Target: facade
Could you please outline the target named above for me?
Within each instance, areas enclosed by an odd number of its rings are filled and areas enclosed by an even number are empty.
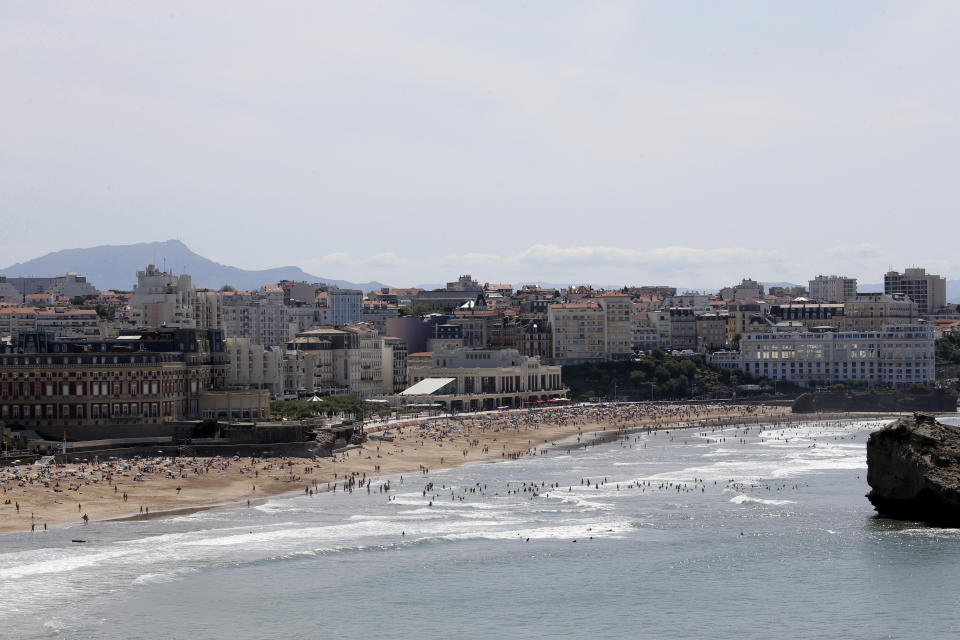
[[[294,390],[299,395],[339,395],[352,394],[366,398],[382,394],[384,389],[384,341],[375,330],[363,325],[350,325],[342,328],[318,327],[298,334],[287,346],[287,363],[285,367],[285,386],[288,394]],[[394,364],[391,356],[387,377],[392,381]]]
[[[769,312],[769,317],[776,322],[787,322],[794,321],[799,322],[806,327],[825,327],[840,328],[844,325],[845,304],[829,303],[815,303],[795,302],[791,303],[770,305]]]
[[[251,342],[249,338],[226,338],[224,348],[228,364],[227,373],[227,383],[231,386],[236,386],[267,390],[272,394],[278,396],[283,393],[283,354],[279,348],[269,348]]]
[[[333,326],[342,326],[359,322],[361,321],[362,292],[358,290],[342,289],[333,289],[327,292],[328,305],[330,316],[330,324]]]
[[[523,356],[516,350],[450,348],[433,353],[429,365],[411,365],[408,371],[408,382],[410,386],[429,379],[439,380],[454,379],[456,384],[444,386],[442,395],[418,396],[403,396],[407,400],[422,403],[441,403],[447,408],[453,410],[468,410],[491,409],[501,406],[519,407],[524,403],[565,397],[567,392],[562,383],[560,366],[542,365],[538,358]]]
[[[946,306],[946,280],[940,276],[926,273],[924,268],[907,268],[902,274],[895,271],[886,272],[884,280],[884,294],[903,294],[916,303],[920,314],[932,314],[936,311]]]
[[[9,307],[7,308],[0,308],[0,337],[5,336],[16,336],[21,333],[28,333],[36,331],[38,312],[36,308],[30,307]]]
[[[21,277],[3,278],[0,282],[6,282],[16,288],[22,296],[41,293],[47,293],[56,296],[63,296],[69,299],[86,296],[96,296],[100,292],[87,281],[85,276],[69,272],[62,276],[52,277]]]
[[[605,315],[604,320],[604,351],[606,360],[628,360],[632,358],[633,352],[633,339],[632,306],[630,297],[624,294],[605,293],[598,297],[599,304]]]
[[[808,281],[809,297],[820,302],[831,303],[843,303],[857,295],[857,279],[833,275],[827,276],[819,275],[814,279]]]
[[[925,324],[885,325],[880,331],[782,330],[772,329],[745,334],[741,343],[742,369],[753,376],[788,381],[805,386],[838,382],[864,381],[871,386],[901,387],[916,383],[927,383],[935,380],[933,328]]]
[[[395,337],[385,336],[383,340],[383,353],[382,360],[384,368],[384,393],[388,394],[399,393],[406,388],[408,361],[408,352],[406,343]],[[392,374],[388,376],[386,371],[389,366]]]
[[[130,318],[137,327],[197,328],[197,322],[194,314],[192,281],[189,275],[176,276],[159,270],[152,263],[144,270],[136,272],[138,281],[130,298]]]
[[[96,311],[85,309],[77,309],[61,307],[52,307],[39,310],[36,315],[36,330],[40,332],[49,333],[59,337],[95,337],[101,335],[100,324]]]
[[[574,364],[586,362],[597,362],[606,360],[605,311],[599,304],[591,302],[553,304],[548,309],[548,319],[553,335],[553,347],[552,362],[560,364]]]
[[[125,333],[114,339],[57,339],[45,333],[21,334],[6,353],[0,353],[0,419],[6,424],[33,428],[58,437],[74,428],[148,425],[199,418],[199,399],[208,390],[223,387],[226,380],[226,364],[220,332],[188,329],[160,329]]]
[[[703,353],[723,349],[726,344],[726,328],[728,317],[727,312],[708,312],[697,314],[695,318],[696,332],[696,351]]]
[[[918,317],[917,303],[900,294],[860,293],[845,303],[843,330],[848,331],[879,331],[884,325],[905,324],[914,324]]]

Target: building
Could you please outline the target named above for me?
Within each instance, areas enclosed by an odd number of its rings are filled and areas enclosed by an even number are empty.
[[[64,307],[53,307],[36,311],[36,331],[51,334],[57,337],[96,337],[101,335],[101,329],[99,319],[95,310],[89,309],[76,309]]]
[[[833,275],[827,276],[819,275],[814,279],[808,281],[809,297],[820,302],[831,303],[843,303],[857,294],[857,279]]]
[[[727,312],[707,312],[695,314],[696,341],[696,351],[703,353],[707,353],[718,350],[723,349],[726,344],[726,331],[728,316]]]
[[[226,338],[224,347],[227,363],[227,384],[234,386],[268,390],[274,396],[283,395],[284,373],[283,353],[278,347],[269,348],[251,342],[249,338]]]
[[[916,303],[920,314],[932,314],[938,310],[946,307],[946,280],[940,276],[926,273],[924,268],[908,268],[902,273],[891,271],[886,273],[884,279],[884,294],[903,294]]]
[[[929,383],[935,379],[934,336],[932,326],[917,324],[885,326],[878,331],[845,331],[793,328],[782,330],[776,327],[748,332],[741,341],[742,369],[753,376],[788,381],[804,386],[842,382],[862,381],[871,386],[899,387],[917,383]]]
[[[500,406],[519,407],[530,402],[564,398],[568,392],[562,383],[560,366],[542,365],[538,358],[523,356],[516,350],[508,349],[497,350],[487,349],[447,348],[432,354],[429,365],[410,365],[408,371],[409,387],[398,398],[405,403],[428,404],[440,403],[448,410],[470,410],[493,409]]]
[[[807,327],[823,327],[842,328],[844,321],[845,305],[841,303],[827,303],[794,302],[790,303],[769,305],[769,316],[775,322],[785,322],[796,321]]]
[[[908,298],[903,294],[860,293],[845,302],[843,331],[879,331],[883,326],[901,324],[915,324],[918,318],[917,303]]]
[[[606,360],[606,339],[605,332],[606,312],[597,302],[578,302],[554,304],[548,308],[548,320],[552,330],[553,337],[552,342],[553,350],[551,361],[558,364],[575,364],[587,362],[597,362]]]
[[[600,295],[598,299],[599,304],[604,313],[604,359],[618,361],[631,359],[633,355],[633,338],[632,305],[630,297],[624,294],[612,292],[607,292]]]
[[[18,277],[4,278],[0,275],[0,282],[6,282],[16,288],[22,296],[40,293],[48,293],[58,296],[63,296],[69,299],[88,296],[97,296],[100,292],[87,281],[85,276],[69,272],[62,276],[52,277]]]
[[[190,275],[175,276],[170,273],[158,270],[155,265],[149,264],[146,269],[137,272],[137,283],[129,300],[130,318],[135,326],[142,328],[150,327],[197,328],[197,321],[194,314],[193,297],[194,291]]]
[[[362,292],[358,290],[344,289],[332,289],[327,292],[327,298],[330,317],[330,324],[333,326],[342,326],[360,322],[361,318]]]
[[[373,397],[382,394],[385,386],[384,373],[384,341],[373,329],[365,325],[350,325],[340,328],[320,327],[299,333],[287,346],[287,363],[285,367],[285,386],[288,394],[292,391],[302,395],[337,395],[354,394],[360,397]],[[394,365],[392,351],[386,378],[392,382]]]
[[[665,309],[669,324],[669,348],[673,350],[697,350],[697,329],[696,314],[692,308],[671,308],[666,310]]]
[[[408,351],[406,343],[396,337],[384,336],[383,341],[383,353],[382,360],[384,368],[384,393],[389,394],[399,393],[407,387]],[[393,376],[387,376],[386,371],[389,366]]]
[[[205,392],[225,386],[227,365],[220,331],[164,328],[144,331],[128,331],[115,338],[101,339],[74,338],[60,339],[45,333],[22,333],[0,357],[0,418],[6,425],[31,428],[59,439],[65,432],[69,438],[108,437],[122,427],[126,427],[125,435],[146,431],[150,425],[200,418],[200,399]]]
[[[31,307],[8,307],[6,308],[0,308],[0,337],[5,336],[16,336],[21,333],[35,332],[37,328],[38,309]]]

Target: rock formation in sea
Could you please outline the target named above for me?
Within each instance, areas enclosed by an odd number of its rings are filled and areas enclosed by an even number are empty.
[[[910,417],[904,417],[871,434],[867,443],[868,483],[872,490],[866,495],[881,517],[920,521],[939,526],[960,526],[960,429],[938,422],[933,415],[918,413]]]

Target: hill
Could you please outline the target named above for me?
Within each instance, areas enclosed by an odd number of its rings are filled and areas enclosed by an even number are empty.
[[[100,289],[131,290],[136,281],[136,272],[151,263],[172,272],[191,275],[194,284],[199,287],[216,289],[227,283],[239,290],[250,290],[285,279],[330,284],[345,288],[361,289],[365,292],[385,286],[377,282],[355,283],[310,275],[297,267],[289,266],[260,270],[246,270],[218,263],[193,252],[180,240],[168,240],[164,242],[139,243],[130,245],[105,245],[87,248],[61,250],[0,270],[6,277],[53,277],[72,271],[87,276],[88,282]]]

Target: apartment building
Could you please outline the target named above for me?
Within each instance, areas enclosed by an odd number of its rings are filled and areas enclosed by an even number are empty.
[[[100,323],[96,311],[89,309],[77,309],[62,307],[52,307],[36,311],[36,331],[48,333],[58,337],[95,337],[101,335]]]
[[[333,288],[327,292],[327,304],[330,315],[330,325],[335,326],[343,326],[361,321],[362,292],[357,290]]]
[[[227,362],[227,383],[231,386],[240,386],[267,390],[273,395],[278,396],[283,394],[284,374],[283,351],[277,347],[269,348],[259,344],[252,343],[249,338],[226,338],[224,346],[224,351]]]
[[[871,386],[901,387],[916,383],[927,383],[935,380],[933,328],[925,324],[887,325],[877,331],[846,331],[803,329],[782,330],[776,327],[744,334],[741,344],[742,369],[754,376],[787,381],[806,386],[846,381],[865,381]]]
[[[548,320],[552,330],[553,338],[552,362],[560,364],[574,364],[586,362],[606,361],[606,338],[605,329],[607,313],[597,302],[557,303],[548,308]]]
[[[936,311],[946,306],[946,280],[939,275],[927,274],[924,268],[908,268],[902,273],[891,271],[886,273],[884,279],[884,294],[903,294],[916,303],[920,314],[932,314]]]
[[[605,292],[596,299],[604,313],[604,351],[606,360],[628,360],[632,358],[633,352],[633,337],[632,304],[629,295],[612,292]]]
[[[16,336],[21,333],[27,333],[36,331],[37,325],[38,310],[33,307],[9,307],[5,308],[0,308],[0,336]]]
[[[843,303],[857,294],[857,279],[833,275],[828,276],[819,275],[814,279],[808,281],[808,295],[811,299],[827,303]]]
[[[354,394],[360,397],[371,397],[382,394],[385,388],[384,351],[384,340],[370,327],[363,325],[350,325],[340,328],[320,327],[301,332],[287,344],[286,390],[312,395],[335,395]],[[386,373],[388,379],[392,385],[394,364],[392,352]]]

